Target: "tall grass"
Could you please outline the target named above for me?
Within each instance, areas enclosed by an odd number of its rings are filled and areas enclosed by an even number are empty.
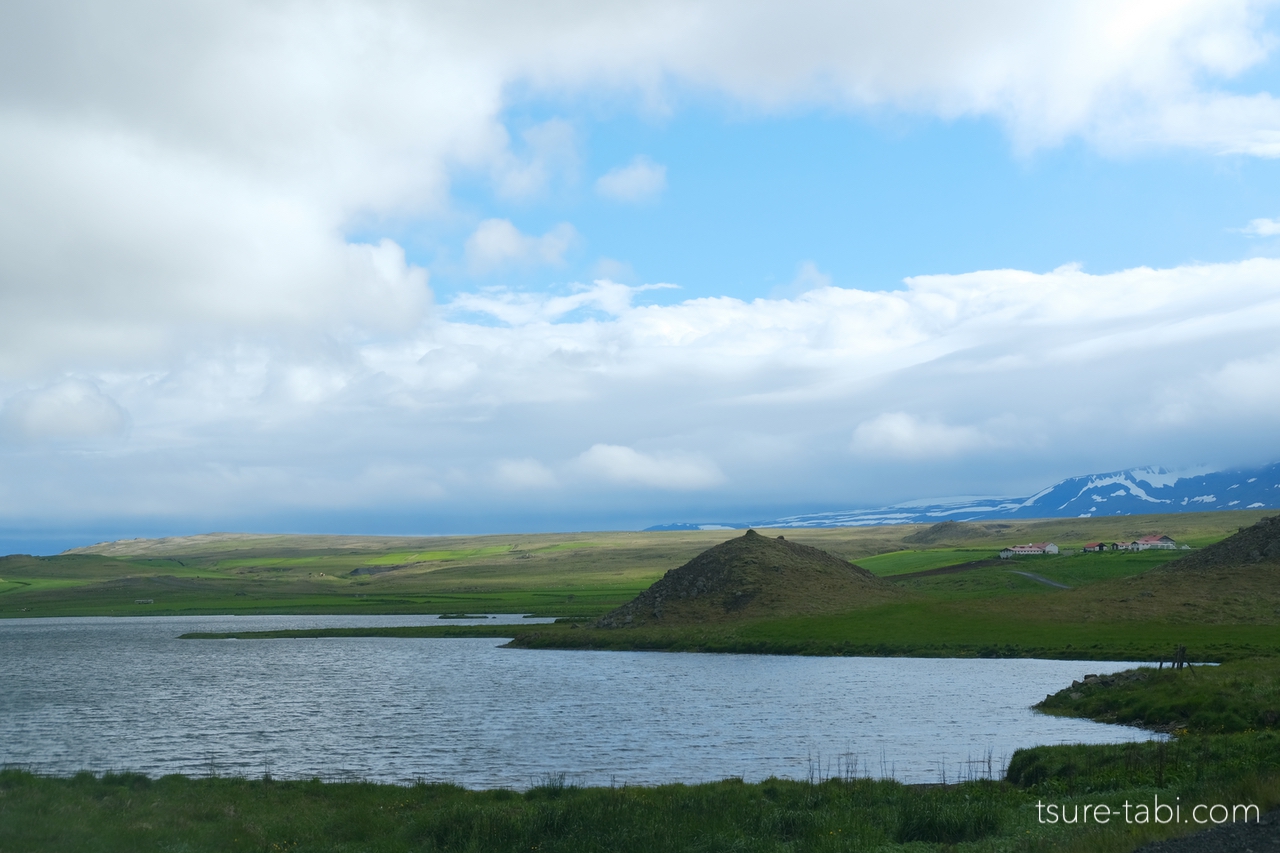
[[[856,776],[860,764],[835,762],[843,775],[821,781],[822,762],[815,764],[814,781],[767,780],[752,785],[737,779],[698,785],[585,788],[560,773],[539,778],[528,791],[470,791],[448,784],[385,785],[372,783],[168,777],[156,779],[129,773],[50,778],[12,769],[0,771],[0,851],[92,850],[101,853],[138,850],[225,851],[291,851],[396,853],[404,851],[591,853],[595,851],[769,851],[924,851],[970,844],[983,851],[1080,850],[1130,850],[1142,840],[1184,831],[1188,827],[1047,827],[1037,822],[1035,803],[1044,797],[1081,802],[1103,795],[1132,798],[1213,796],[1227,802],[1258,802],[1265,811],[1280,801],[1280,735],[1251,733],[1157,744],[1057,747],[1018,751],[1011,761],[1008,781],[980,780],[948,785],[914,786]]]

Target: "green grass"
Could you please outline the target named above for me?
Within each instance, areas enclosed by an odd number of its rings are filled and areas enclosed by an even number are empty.
[[[1049,850],[1129,851],[1144,841],[1186,832],[1195,826],[1126,825],[1121,821],[1087,828],[1044,825],[1038,819],[1037,802],[1163,801],[1256,803],[1263,812],[1280,801],[1276,737],[1261,741],[1255,736],[1171,745],[1138,744],[1098,747],[1049,747],[1015,753],[1010,775],[1016,782],[973,781],[945,786],[910,786],[866,779],[737,781],[651,787],[579,788],[553,776],[527,791],[469,791],[447,784],[388,785],[371,783],[167,777],[155,780],[133,774],[47,778],[12,769],[0,771],[0,850],[42,851],[89,850],[101,852],[144,850],[343,852],[444,851],[578,853],[597,851],[754,851],[769,852],[874,850],[897,853],[962,849],[992,853]]]
[[[998,557],[998,549],[944,549],[904,550],[859,559],[856,564],[879,576],[885,577],[955,565],[980,560]]]
[[[1048,713],[1088,718],[1106,722],[1141,725],[1197,733],[1231,733],[1280,728],[1280,663],[1272,658],[1231,661],[1215,667],[1144,669],[1136,671],[1133,678],[1109,678],[1093,680],[1068,687],[1045,699],[1038,707]]]
[[[0,557],[0,616],[113,615],[522,612],[577,620],[543,629],[516,627],[518,646],[662,649],[783,653],[996,656],[1156,660],[1181,643],[1201,660],[1224,660],[1280,654],[1280,569],[1263,565],[1219,576],[1163,574],[1159,565],[1180,555],[1175,552],[1072,554],[1017,559],[950,574],[911,577],[911,573],[986,557],[988,546],[967,535],[962,547],[904,548],[904,540],[923,528],[910,526],[784,532],[789,539],[815,545],[881,571],[907,593],[901,601],[856,607],[848,613],[679,628],[592,629],[593,619],[624,603],[667,571],[733,534],[717,531],[421,538],[233,536],[117,543],[80,553],[48,558]],[[1121,538],[1145,531],[1168,531],[1180,537],[1224,537],[1259,513],[1208,513],[1195,515],[1051,520],[977,531],[1001,542]],[[1074,588],[1062,591],[1013,573],[1026,570]]]
[[[446,561],[458,561],[510,553],[512,549],[508,546],[489,546],[465,549],[452,549],[414,552],[394,552],[382,556],[367,558],[363,561],[363,565],[376,566],[392,565],[423,562]]]
[[[589,627],[572,628],[562,625],[518,628],[513,644],[531,648],[577,648],[854,656],[995,657],[1030,657],[1052,659],[1125,660],[1153,661],[1169,657],[1176,646],[1185,644],[1199,660],[1215,661],[1278,654],[1275,625],[1230,625],[1162,622],[1057,622],[1036,620],[1034,611],[992,614],[967,611],[955,602],[909,602],[832,616],[798,617],[730,625],[602,630]]]

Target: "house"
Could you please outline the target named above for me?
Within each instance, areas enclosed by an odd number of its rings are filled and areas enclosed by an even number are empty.
[[[1130,547],[1134,550],[1162,549],[1169,550],[1173,550],[1177,548],[1176,542],[1171,538],[1165,535],[1150,535],[1137,539]]]
[[[1100,542],[1093,542],[1087,543],[1083,546],[1083,552],[1099,552],[1107,550],[1107,544]]]
[[[1018,545],[1005,548],[999,553],[1000,559],[1007,559],[1014,556],[1018,556],[1052,554],[1059,554],[1059,548],[1054,543],[1048,542],[1032,543],[1024,545]]]

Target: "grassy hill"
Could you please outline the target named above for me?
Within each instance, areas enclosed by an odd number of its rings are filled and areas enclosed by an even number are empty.
[[[665,575],[631,601],[598,620],[597,628],[629,628],[647,625],[687,625],[848,611],[902,598],[903,592],[896,586],[859,567],[818,548],[786,540],[782,534],[773,539],[748,529],[744,535],[713,546]]]

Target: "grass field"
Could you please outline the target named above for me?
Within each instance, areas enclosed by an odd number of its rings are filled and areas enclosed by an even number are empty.
[[[519,629],[515,642],[524,646],[767,652],[772,653],[1159,659],[1185,644],[1199,660],[1227,660],[1280,652],[1280,586],[1273,567],[1234,573],[1227,583],[1196,574],[1167,576],[1158,567],[1186,552],[1077,553],[1070,547],[1092,539],[1122,539],[1156,531],[1205,545],[1259,519],[1259,512],[966,525],[961,542],[912,543],[931,534],[924,525],[786,531],[787,538],[826,549],[894,582],[904,595],[843,613],[695,627],[602,630],[591,627],[595,618],[630,599],[670,569],[734,534],[712,531],[425,538],[244,536],[220,534],[183,539],[124,541],[48,558],[13,556],[0,559],[0,616],[237,613],[392,613],[521,612],[561,617],[561,624]],[[1058,540],[1064,553],[1005,561],[988,560],[1004,543]],[[495,628],[419,628],[426,635],[495,635]],[[1062,590],[1020,572],[1073,588]]]
[[[405,538],[212,534],[178,539],[124,540],[53,557],[0,557],[0,618],[25,616],[232,613],[372,613],[519,612],[584,618],[598,615],[625,602],[666,572],[733,534],[725,531],[688,531]],[[1092,539],[1121,539],[1161,531],[1194,545],[1208,544],[1258,519],[1259,511],[1085,520],[1074,519],[970,525],[964,542],[912,545],[903,541],[929,529],[923,525],[783,531],[790,539],[821,548],[887,577],[988,557],[1006,544],[1051,539],[1068,550]],[[1088,555],[1100,559],[1035,563],[1032,571],[1069,585],[1139,571],[1168,555]],[[957,579],[918,579],[907,585],[925,595],[962,596],[1022,589],[1023,583],[990,572]]]
[[[902,550],[859,559],[856,564],[879,576],[886,577],[928,570],[997,557],[998,548],[973,549],[934,548],[925,550]]]

